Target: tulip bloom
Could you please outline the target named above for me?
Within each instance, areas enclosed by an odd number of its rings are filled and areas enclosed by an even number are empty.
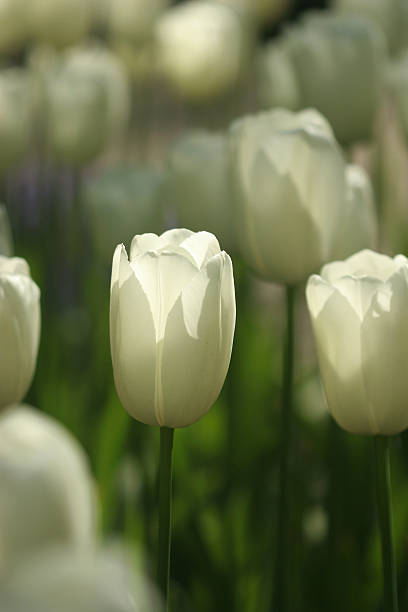
[[[346,191],[338,229],[335,236],[331,260],[341,260],[365,248],[375,248],[378,236],[377,220],[374,202],[374,196],[370,178],[362,167],[351,164],[345,168],[346,186]]]
[[[316,111],[308,109],[297,114],[281,108],[271,111],[244,118],[233,123],[230,136],[232,169],[236,196],[236,215],[238,242],[244,256],[257,274],[271,281],[294,285],[303,281],[329,259],[345,196],[345,166],[340,149],[326,120]]]
[[[216,237],[206,232],[194,233],[185,229],[169,230],[160,236],[153,234],[136,235],[132,242],[129,261],[124,245],[118,245],[113,258],[111,289],[110,318],[111,351],[116,389],[123,405],[132,416],[143,423],[171,428],[186,426],[196,421],[207,412],[218,396],[226,375],[230,359],[235,323],[235,300],[232,264],[229,256],[221,251]]]
[[[1,339],[0,360],[0,408],[20,401],[26,393],[33,377],[36,362],[40,333],[40,292],[38,286],[30,277],[30,271],[27,263],[24,259],[0,256],[0,335]]]
[[[389,435],[399,433],[408,427],[408,411],[407,407],[408,381],[406,369],[408,361],[408,260],[402,255],[391,258],[365,249],[342,262],[333,262],[324,267],[320,276],[314,275],[309,279],[306,292],[308,305],[315,337],[321,374],[330,410],[338,424],[352,433]]]

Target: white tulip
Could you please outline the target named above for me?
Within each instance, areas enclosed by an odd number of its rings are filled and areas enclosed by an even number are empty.
[[[284,46],[274,43],[269,43],[259,52],[256,63],[257,75],[257,84],[258,94],[262,107],[268,109],[280,107],[292,110],[297,110],[301,107],[300,98],[300,92],[294,67],[287,51]]]
[[[0,488],[2,492],[0,499],[0,573],[8,574],[11,570],[25,562],[33,555],[50,547],[63,545],[80,549],[88,547],[94,541],[94,490],[87,460],[83,451],[69,432],[55,420],[27,406],[20,405],[11,407],[0,415]]]
[[[167,179],[163,191],[165,203],[174,206],[177,210],[179,224],[195,231],[206,230],[216,235],[224,248],[231,249],[234,245],[233,211],[231,197],[228,146],[228,142],[224,134],[196,130],[185,134],[175,144],[169,154]]]
[[[91,76],[80,71],[74,72],[67,69],[61,71],[55,70],[48,75],[46,86],[48,134],[49,146],[57,160],[65,163],[76,164],[81,164],[91,161],[101,153],[107,144],[110,132],[108,99],[106,88],[99,78]]]
[[[261,276],[272,281],[288,284],[296,284],[303,281],[329,259],[345,193],[345,180],[344,163],[340,149],[326,120],[314,110],[307,110],[297,114],[281,109],[244,118],[234,123],[231,130],[231,156],[233,176],[236,189],[236,212],[235,217],[239,244],[249,264]]]
[[[112,138],[123,135],[128,123],[130,112],[130,87],[124,67],[118,58],[107,48],[95,45],[93,46],[72,48],[64,57],[64,65],[66,70],[75,74],[81,74],[86,77],[99,79],[106,91],[108,111],[108,129]]]
[[[195,422],[206,413],[218,397],[226,375],[230,359],[235,323],[235,294],[231,259],[225,252],[221,252],[216,237],[206,232],[194,233],[185,229],[169,230],[160,236],[149,234],[135,236],[132,242],[129,261],[123,244],[117,247],[113,258],[110,313],[111,351],[116,389],[123,405],[134,418],[147,424],[171,427],[183,427]]]
[[[169,3],[168,0],[105,0],[107,3],[107,19],[109,31],[114,38],[132,43],[139,43],[147,39],[151,33],[156,20]]]
[[[407,405],[408,381],[406,369],[408,361],[408,261],[402,254],[392,258],[365,249],[342,262],[333,262],[324,267],[320,276],[314,275],[309,279],[306,292],[308,305],[315,337],[321,374],[330,411],[340,426],[353,433],[390,435],[399,433],[408,427],[408,410]]]
[[[31,279],[28,263],[23,259],[0,256],[0,335],[1,339],[0,358],[0,408],[20,401],[26,393],[30,385],[34,373],[38,349],[40,333],[40,291],[36,283]]]
[[[365,248],[374,248],[377,242],[378,234],[377,220],[374,202],[374,196],[370,178],[363,168],[353,164],[346,166],[346,192],[343,206],[341,212],[341,218],[335,238],[331,256],[331,260],[341,260]]]
[[[324,114],[332,126],[337,138],[344,144],[371,137],[375,115],[379,104],[382,81],[382,73],[385,56],[385,40],[381,31],[373,24],[361,18],[332,15],[313,14],[288,30],[284,41],[293,63],[297,77],[301,100],[304,106],[312,106]]]
[[[204,0],[196,0],[175,6],[163,13],[155,26],[155,39],[158,67],[168,81],[185,97],[195,100],[206,100],[225,92],[238,82],[242,70],[247,43],[242,21],[236,11],[227,6]]]

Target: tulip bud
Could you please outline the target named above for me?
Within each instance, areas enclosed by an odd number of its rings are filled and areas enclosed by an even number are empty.
[[[91,47],[77,48],[70,50],[65,57],[65,69],[74,74],[80,74],[91,79],[96,79],[101,82],[106,92],[108,120],[108,129],[111,139],[121,136],[126,129],[130,113],[130,88],[126,73],[121,63],[113,53],[107,48],[96,46]]]
[[[0,71],[0,140],[2,144],[0,151],[0,174],[16,165],[21,161],[28,149],[32,133],[32,125],[34,117],[33,84],[29,76],[23,69],[13,68]]]
[[[365,249],[342,262],[332,262],[322,269],[321,276],[313,275],[308,282],[306,295],[316,343],[320,370],[330,411],[339,425],[352,433],[390,435],[399,433],[408,427],[408,412],[406,402],[408,391],[408,379],[406,373],[406,365],[408,361],[408,327],[407,320],[408,298],[408,261],[402,254],[392,258]]]
[[[274,43],[269,43],[258,55],[256,66],[257,72],[257,86],[259,99],[262,107],[269,109],[279,107],[291,110],[296,110],[301,107],[300,100],[300,94],[296,76],[293,65],[286,49],[281,45]]]
[[[344,144],[371,137],[375,114],[378,107],[381,85],[383,63],[385,56],[385,43],[382,33],[372,24],[365,20],[351,17],[313,15],[288,31],[286,40],[286,44],[294,65],[303,106],[313,106],[327,117],[338,139]]]
[[[24,259],[0,256],[0,332],[1,342],[0,365],[0,408],[20,401],[26,393],[30,385],[34,373],[40,336],[40,291],[35,282],[31,279],[28,264]]]
[[[183,136],[174,146],[169,155],[167,180],[163,191],[166,203],[175,206],[177,211],[179,224],[185,227],[190,227],[193,231],[206,230],[218,236],[223,247],[233,249],[234,243],[233,216],[229,167],[228,144],[226,137],[222,134],[211,133],[203,131],[193,131]]]
[[[128,243],[137,232],[143,233],[149,230],[162,231],[164,223],[160,203],[159,194],[162,182],[162,173],[152,168],[137,168],[122,166],[117,166],[107,170],[103,174],[94,176],[84,184],[83,193],[84,202],[88,212],[93,239],[98,252],[105,262],[111,261],[112,251],[121,239]]]
[[[329,259],[345,193],[345,175],[343,158],[330,127],[324,118],[314,110],[307,110],[297,114],[280,109],[247,117],[233,123],[230,136],[231,142],[231,163],[236,192],[236,222],[239,246],[250,265],[257,274],[272,281],[290,284],[296,284],[303,281]]]
[[[207,100],[225,92],[237,83],[241,74],[245,56],[247,43],[242,21],[237,12],[228,6],[204,0],[198,0],[176,6],[163,13],[155,26],[155,38],[157,58],[159,69],[180,94],[191,100]]]
[[[133,237],[129,261],[124,246],[119,244],[113,257],[110,311],[111,352],[116,389],[123,405],[131,416],[146,424],[170,427],[183,427],[193,423],[203,416],[217,399],[226,375],[230,359],[235,323],[235,294],[231,259],[225,252],[221,252],[216,237],[206,232],[194,233],[185,229],[169,230],[160,236],[148,234]]]
[[[55,545],[86,547],[94,540],[94,497],[93,486],[86,457],[76,441],[57,421],[27,406],[20,405],[11,407],[0,415],[0,485],[2,492],[0,503],[0,572],[6,572],[23,563],[32,555]]]
[[[72,164],[82,164],[90,161],[99,155],[106,145],[109,133],[108,104],[106,89],[100,79],[92,78],[88,75],[67,70],[54,71],[48,76],[46,89],[47,100],[49,145],[54,155],[59,161]]]
[[[151,34],[155,21],[168,4],[168,0],[108,0],[107,14],[108,26],[110,32],[114,38],[132,43],[139,43],[147,39]]]
[[[8,217],[6,208],[2,205],[0,205],[0,256],[11,257],[13,250],[13,243],[11,231]]]
[[[365,248],[372,248],[376,246],[378,231],[373,191],[370,179],[362,167],[355,165],[347,165],[346,170],[346,193],[338,229],[336,233],[331,258],[333,260],[341,260]]]
[[[0,5],[0,54],[10,53],[16,51],[22,46],[27,35],[26,6],[25,0],[1,0]]]
[[[30,30],[34,38],[42,42],[58,47],[63,47],[73,44],[83,38],[87,33],[90,26],[92,14],[91,5],[89,0],[31,0],[27,4],[26,10],[28,11],[27,16]]]

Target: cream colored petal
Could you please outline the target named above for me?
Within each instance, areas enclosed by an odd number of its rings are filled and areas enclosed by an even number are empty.
[[[384,281],[388,279],[400,266],[397,262],[385,255],[366,249],[365,249],[348,258],[344,261],[330,263],[323,267],[320,275],[330,282],[334,281],[342,276],[351,275],[359,278],[365,276],[369,276]]]
[[[30,269],[28,264],[26,260],[22,258],[16,257],[8,257],[0,255],[0,274],[11,274],[22,275],[30,277]]]
[[[0,335],[1,339],[0,360],[0,407],[20,401],[26,393],[33,377],[37,356],[40,332],[40,308],[39,304],[40,292],[36,284],[26,276],[2,276],[0,280]]]
[[[163,425],[171,427],[183,427],[196,421],[207,412],[219,394],[226,373],[225,364],[225,352],[231,349],[222,342],[222,318],[222,310],[221,288],[225,259],[224,254],[218,254],[212,258],[202,270],[197,274],[183,291],[169,315],[164,340],[162,358],[162,384],[163,400],[162,411]],[[229,337],[227,330],[225,339],[226,343]],[[236,315],[231,310],[231,316]]]
[[[324,306],[335,290],[334,288],[318,275],[315,274],[310,277],[307,283],[306,290],[306,296],[309,312],[312,319],[316,319]]]
[[[369,277],[357,278],[353,276],[346,276],[332,281],[332,286],[338,290],[347,300],[362,321],[374,295],[383,284],[382,281]]]
[[[366,394],[361,363],[361,341],[360,337],[361,325],[360,319],[345,297],[336,290],[327,298],[327,288],[318,284],[315,276],[308,286],[308,303],[313,302],[312,310],[319,311],[315,306],[319,301],[324,304],[316,316],[311,316],[316,344],[321,375],[326,394],[329,409],[337,422],[345,429],[353,433],[370,434],[375,433],[377,425]],[[316,292],[322,292],[321,296],[317,298]]]
[[[240,221],[238,228],[241,247],[252,267],[261,275],[273,281],[294,284],[304,280],[312,273],[319,269],[324,260],[321,244],[321,236],[315,223],[309,212],[300,202],[300,195],[288,174],[281,174],[270,160],[266,152],[261,151],[254,162],[250,183],[255,187],[240,201]]]
[[[111,297],[111,351],[115,384],[121,402],[130,415],[141,422],[152,425],[157,425],[155,412],[156,337],[153,317],[147,296],[142,286],[137,278],[133,273],[123,248],[120,259],[118,289],[112,292],[113,302]]]
[[[140,283],[149,301],[155,325],[157,341],[163,337],[167,316],[181,292],[186,285],[197,272],[199,268],[191,260],[177,252],[165,251],[161,253],[149,252],[137,258],[130,264]]]
[[[220,252],[220,246],[216,237],[211,233],[204,231],[199,231],[201,232],[194,233],[181,243],[180,246],[192,255],[199,268],[200,268],[214,255]]]
[[[132,262],[138,256],[150,251],[154,251],[158,250],[161,246],[161,242],[160,237],[153,233],[147,233],[139,235],[135,235],[132,241],[130,251],[130,261]]]
[[[373,406],[377,428],[375,432],[385,435],[391,435],[399,433],[408,427],[408,378],[407,374],[408,362],[408,321],[407,317],[408,295],[408,283],[406,271],[400,270],[391,277],[383,287],[374,297],[370,308],[365,316],[362,328],[362,354],[363,372],[369,399]]]
[[[165,231],[160,237],[160,246],[163,247],[167,245],[173,245],[178,246],[187,239],[195,233],[185,228],[177,228]]]

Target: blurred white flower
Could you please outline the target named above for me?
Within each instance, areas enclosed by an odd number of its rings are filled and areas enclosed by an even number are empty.
[[[0,173],[3,173],[19,163],[27,152],[31,143],[33,132],[33,125],[35,121],[35,97],[34,84],[28,72],[21,68],[11,68],[0,71],[0,140],[1,144],[0,155]]]
[[[95,78],[101,82],[106,91],[108,110],[108,128],[112,139],[119,137],[124,133],[127,128],[130,114],[130,87],[126,72],[119,59],[108,48],[98,45],[73,48],[64,55],[63,62],[64,69],[75,74],[87,76],[91,79]]]
[[[310,14],[297,25],[287,30],[284,42],[292,60],[296,72],[302,105],[314,107],[325,115],[332,126],[337,138],[344,144],[371,137],[375,115],[377,111],[382,83],[382,74],[385,55],[385,41],[382,33],[375,25],[363,19],[329,14]]]
[[[56,68],[46,75],[46,104],[48,139],[49,146],[56,159],[61,162],[73,164],[83,164],[91,161],[103,151],[107,144],[110,135],[109,112],[109,106],[106,88],[101,80],[84,72]]]
[[[317,349],[320,371],[330,411],[339,425],[352,433],[379,435],[391,435],[399,433],[408,427],[408,412],[406,402],[408,391],[408,379],[406,373],[406,365],[408,361],[408,261],[402,254],[392,258],[368,250],[364,250],[343,261],[326,264],[319,275],[314,275],[309,279],[306,293]]]
[[[235,231],[233,219],[233,212],[229,163],[228,141],[224,134],[196,130],[185,134],[177,141],[170,151],[167,166],[168,170],[163,191],[163,198],[165,205],[175,207],[178,214],[178,225],[190,228],[194,231],[206,230],[217,236],[221,243],[222,247],[230,251],[235,247]]]
[[[0,256],[0,335],[1,339],[0,356],[0,408],[20,401],[26,393],[31,383],[35,368],[40,335],[40,291],[36,283],[31,279],[28,263],[23,259]]]
[[[243,21],[235,10],[225,5],[203,0],[195,0],[170,8],[160,16],[155,27],[155,40],[158,68],[165,77],[181,95],[193,100],[207,100],[225,92],[237,83],[242,72],[247,50],[247,33]]]
[[[230,359],[235,323],[235,294],[231,259],[225,252],[221,252],[217,239],[207,232],[194,233],[185,229],[169,230],[162,235],[144,234],[133,238],[129,261],[124,245],[118,245],[113,258],[110,311],[111,351],[116,389],[123,405],[132,417],[144,423],[169,427],[183,427],[193,423],[202,417],[217,399],[225,379]]]
[[[106,0],[107,4],[107,19],[109,32],[113,38],[133,43],[139,43],[150,36],[156,19],[169,3],[169,0]]]
[[[287,110],[277,109],[238,120],[232,124],[230,136],[232,170],[236,193],[235,198],[235,217],[238,243],[249,264],[257,274],[269,280],[289,284],[295,284],[303,281],[329,259],[345,196],[345,180],[344,163],[341,151],[326,120],[317,111],[307,110],[296,114]]]
[[[276,43],[269,43],[259,51],[256,62],[257,84],[258,96],[262,107],[269,109],[279,107],[291,110],[298,110],[301,105],[300,94],[294,67],[287,51],[284,46]]]
[[[129,243],[136,233],[143,233],[150,231],[162,232],[164,222],[160,202],[160,191],[163,177],[162,172],[154,168],[144,167],[125,166],[121,165],[112,167],[88,180],[83,187],[83,199],[88,213],[92,235],[99,255],[106,261],[111,262],[112,252],[116,245],[121,241]]]
[[[338,228],[335,237],[330,260],[341,260],[365,248],[376,248],[378,238],[378,229],[373,190],[369,176],[362,167],[351,164],[346,166],[346,192]]]
[[[61,545],[80,549],[89,547],[93,543],[95,515],[94,490],[87,459],[79,444],[63,426],[53,419],[28,406],[20,405],[11,407],[0,415],[0,488],[2,492],[0,499],[0,574],[8,574],[16,567],[24,563],[37,553],[50,547]]]

